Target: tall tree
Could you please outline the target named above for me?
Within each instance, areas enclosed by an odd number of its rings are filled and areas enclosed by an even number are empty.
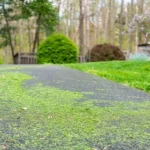
[[[124,0],[121,0],[121,4],[120,15],[120,29],[119,42],[120,48],[122,51],[122,47],[123,35],[123,12],[124,8],[123,10],[124,6]]]
[[[25,17],[28,18],[33,16],[35,18],[36,28],[34,39],[32,51],[34,53],[39,44],[40,34],[41,29],[45,30],[47,34],[49,34],[54,30],[54,26],[57,24],[58,18],[58,14],[57,9],[55,9],[51,2],[50,2],[47,0],[35,0],[33,1],[25,1],[23,7],[23,14],[25,14]]]
[[[116,0],[112,0],[112,24],[111,22],[112,25],[111,30],[112,28],[111,32],[111,36],[113,37],[111,40],[113,45],[115,42],[115,37],[114,39],[115,36],[116,26],[115,22],[116,18],[116,11],[117,13],[116,8]]]
[[[133,45],[132,47],[133,41],[133,32],[131,32],[130,35],[130,42],[129,53],[132,53],[133,49]],[[131,6],[130,8],[131,12],[131,16],[130,14],[131,20],[133,18],[134,14],[134,0],[131,0]]]
[[[16,28],[12,26],[11,22],[16,19],[17,19],[17,16],[14,16],[14,1],[12,0],[1,0],[0,3],[1,8],[0,11],[1,23],[2,21],[0,29],[0,34],[2,38],[1,47],[4,47],[9,45],[10,46],[13,62],[14,60],[14,53],[15,55],[14,49],[13,38],[12,33],[15,29]],[[17,0],[16,3],[17,5]]]
[[[138,13],[139,15],[143,13],[144,9],[144,0],[137,0],[138,9]],[[140,25],[138,28],[138,43],[141,43],[142,41],[142,37]]]
[[[89,9],[90,5],[90,0],[85,0],[85,2],[84,9],[85,7],[84,12],[85,16],[84,23],[84,37],[87,37],[83,39],[85,40],[84,44],[85,42],[85,46],[83,46],[87,49],[85,49],[85,53],[87,53],[89,51],[90,47],[90,16],[91,18],[90,13],[90,7]]]
[[[107,30],[108,30],[107,32],[108,36],[107,34],[108,41],[112,42],[111,41],[111,27],[112,19],[111,15],[113,14],[111,14],[112,8],[112,0],[109,0],[108,4],[109,2],[108,7],[109,5],[108,15],[108,26]]]
[[[83,0],[79,0],[80,10],[79,26],[79,53],[80,57],[84,56],[84,19],[83,4]]]

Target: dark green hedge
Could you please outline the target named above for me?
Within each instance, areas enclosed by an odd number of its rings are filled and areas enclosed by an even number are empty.
[[[55,33],[53,34],[41,43],[38,49],[37,55],[38,57],[38,63],[42,64],[45,63],[55,63],[53,64],[59,63],[57,64],[66,63],[73,63],[77,62],[78,52],[77,46],[73,43],[70,39],[63,35],[61,34]]]

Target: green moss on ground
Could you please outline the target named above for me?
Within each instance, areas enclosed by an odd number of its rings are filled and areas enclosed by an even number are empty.
[[[20,70],[21,67],[19,66],[1,66],[0,71],[9,71],[13,70],[17,71]]]
[[[63,149],[82,150],[103,149],[107,146],[111,148],[119,146],[125,146],[129,149],[143,149],[150,148],[150,109],[150,102],[112,102],[100,100],[89,100],[82,102],[77,101],[84,98],[83,93],[81,93],[66,91],[46,86],[40,83],[31,87],[28,87],[24,84],[26,80],[31,80],[32,78],[25,74],[18,72],[5,72],[0,74],[0,145],[0,149],[4,149],[5,146],[8,149],[19,149],[26,150],[24,149],[65,150]]]

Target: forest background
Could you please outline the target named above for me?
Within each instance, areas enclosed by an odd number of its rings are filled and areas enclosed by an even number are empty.
[[[78,45],[81,56],[84,56],[94,45],[99,44],[108,43],[119,46],[121,50],[125,51],[128,53],[132,53],[137,50],[137,45],[143,43],[148,42],[150,29],[150,0],[50,0],[52,1],[42,0],[25,1],[23,0],[0,0],[0,43],[1,47],[0,52],[0,60],[7,64],[13,62],[13,56],[18,52],[34,52],[36,53],[39,43],[52,33],[55,32],[63,33],[64,34],[71,39]]]

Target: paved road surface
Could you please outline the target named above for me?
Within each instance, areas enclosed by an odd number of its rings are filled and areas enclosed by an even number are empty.
[[[47,85],[66,90],[81,92],[93,92],[93,94],[88,98],[104,100],[127,101],[141,101],[150,100],[150,94],[144,92],[133,88],[130,88],[126,86],[98,77],[76,70],[75,70],[68,68],[57,66],[55,66],[51,65],[53,66],[48,66],[42,67],[38,66],[33,68],[28,68],[24,69],[25,72],[35,77],[36,77],[36,79],[29,82],[28,84],[33,84],[37,82],[37,80]]]

